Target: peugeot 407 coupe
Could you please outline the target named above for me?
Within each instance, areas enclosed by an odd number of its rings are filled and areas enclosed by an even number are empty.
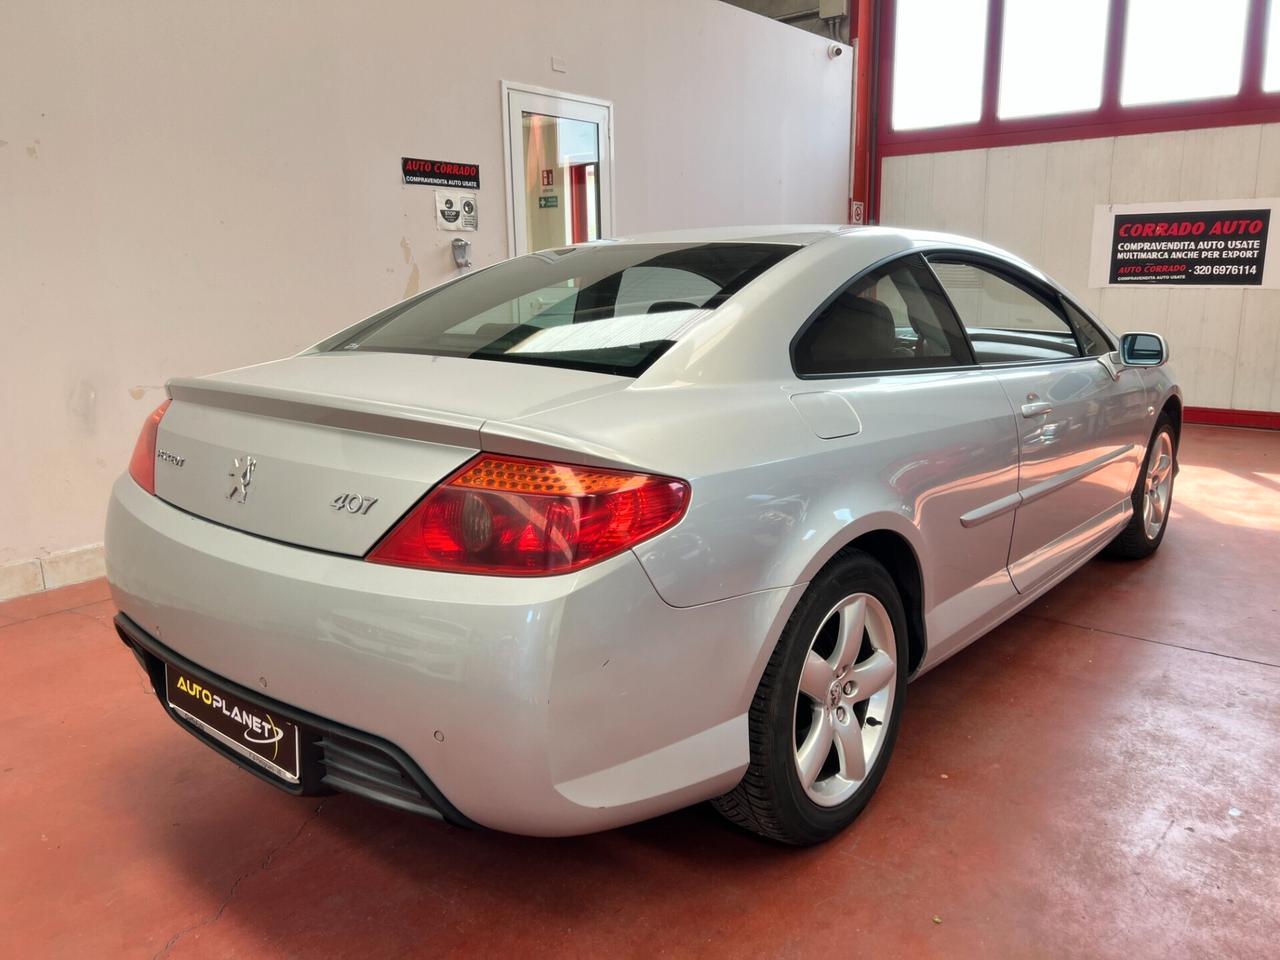
[[[885,228],[801,227],[687,232],[545,250],[475,271],[398,304],[288,359],[169,383],[110,499],[106,555],[120,635],[142,664],[163,707],[184,729],[263,779],[296,795],[342,790],[453,822],[539,836],[599,831],[707,800],[736,824],[783,842],[806,845],[834,835],[864,808],[886,770],[911,680],[960,650],[1102,551],[1142,558],[1160,546],[1169,515],[1183,405],[1157,334],[1113,335],[1041,271],[991,246],[959,237]]]

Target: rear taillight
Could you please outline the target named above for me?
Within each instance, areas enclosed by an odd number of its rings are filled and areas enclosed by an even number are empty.
[[[157,438],[159,424],[170,404],[170,400],[165,400],[147,418],[138,437],[129,465],[129,474],[149,494],[155,495],[155,469]]]
[[[427,495],[367,556],[371,562],[455,572],[523,576],[555,574],[576,570],[612,556],[675,524],[685,512],[689,497],[689,484],[673,478],[482,454]]]

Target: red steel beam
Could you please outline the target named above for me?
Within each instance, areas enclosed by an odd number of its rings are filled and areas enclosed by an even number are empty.
[[[873,52],[877,39],[872,28],[874,0],[856,0],[856,18],[851,15],[851,41],[855,35],[857,40],[854,97],[854,137],[851,179],[849,221],[853,223],[853,204],[862,203],[864,222],[868,222],[870,213],[869,183],[873,158],[871,154],[871,97]]]

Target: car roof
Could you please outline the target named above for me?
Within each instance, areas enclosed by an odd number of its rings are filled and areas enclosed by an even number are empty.
[[[657,243],[742,242],[777,243],[805,246],[839,233],[859,229],[841,225],[773,225],[710,227],[632,234],[600,242],[611,243]]]
[[[887,226],[858,226],[843,224],[788,224],[784,225],[753,225],[697,228],[633,234],[589,243],[584,245],[631,243],[698,243],[731,242],[775,243],[804,247],[835,238],[872,238],[892,244],[895,240],[903,250],[939,246],[965,248],[989,253],[1035,270],[1015,255],[975,238],[933,231]]]
[[[759,243],[785,244],[800,247],[812,247],[818,244],[848,243],[862,240],[875,241],[874,245],[882,254],[942,248],[965,250],[986,254],[1018,266],[1039,279],[1054,284],[1036,267],[1009,251],[972,237],[934,231],[877,225],[861,226],[838,224],[792,224],[767,226],[733,226],[687,229],[637,234],[578,244],[582,247],[616,244],[647,243]]]

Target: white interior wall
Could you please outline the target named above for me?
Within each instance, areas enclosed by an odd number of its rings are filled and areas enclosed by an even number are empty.
[[[982,238],[1020,255],[1051,274],[1115,331],[1150,330],[1165,335],[1189,405],[1280,412],[1280,290],[1153,287],[1133,288],[1089,288],[1090,247],[1095,205],[1109,203],[1242,199],[1280,195],[1280,123],[1197,130],[886,158],[882,168],[881,217],[882,223],[943,230]]]
[[[99,541],[109,484],[124,468],[139,427],[170,376],[205,373],[289,354],[396,300],[453,274],[448,234],[435,231],[431,188],[400,183],[401,155],[479,163],[480,231],[472,236],[478,266],[507,256],[499,81],[507,79],[614,101],[616,232],[754,222],[844,222],[847,204],[852,57],[828,58],[828,41],[712,0],[473,0],[465,4],[394,0],[375,3],[152,0],[110,5],[86,0],[7,0],[0,10],[0,381],[5,467],[0,509],[0,572],[8,569],[8,592],[37,587],[50,569],[27,561]],[[67,575],[90,573],[93,552]]]

